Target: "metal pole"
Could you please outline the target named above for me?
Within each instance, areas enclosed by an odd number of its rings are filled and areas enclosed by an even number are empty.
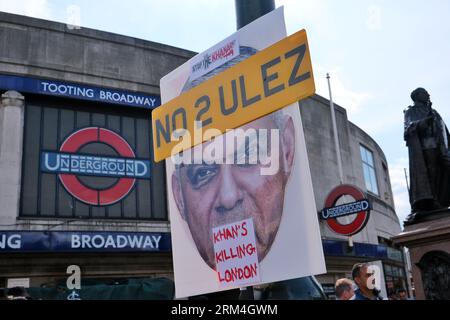
[[[266,14],[274,10],[275,8],[275,0],[235,0],[235,4],[237,20],[237,28],[238,30],[242,28],[253,21]]]
[[[257,19],[274,10],[275,10],[275,0],[235,0],[235,4],[237,21],[237,28],[238,30],[249,24],[253,21]],[[245,288],[241,288],[239,300],[254,300],[254,294],[253,287],[249,287]]]
[[[330,103],[330,107],[332,122],[334,139],[336,152],[338,166],[339,174],[340,184],[343,184],[344,180],[344,177],[342,163],[342,159],[340,149],[339,139],[336,121],[335,111],[332,94],[331,88],[330,77],[329,73],[327,73],[327,77],[329,90]]]
[[[338,133],[335,113],[335,109],[333,101],[331,86],[330,76],[328,72],[327,74],[327,78],[329,91],[330,103],[330,108],[332,121],[334,140],[338,167],[340,184],[344,184],[344,178],[342,162],[342,158],[340,148],[339,138]],[[351,249],[354,246],[353,239],[351,236],[348,239],[348,245]]]

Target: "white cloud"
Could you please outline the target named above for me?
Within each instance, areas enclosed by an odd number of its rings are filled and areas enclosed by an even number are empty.
[[[389,169],[392,189],[394,194],[394,198],[396,210],[398,216],[401,224],[405,221],[406,217],[410,214],[411,210],[410,206],[408,190],[405,178],[405,167],[408,171],[409,165],[409,161],[407,157],[403,157],[397,159],[391,164]],[[409,180],[409,173],[408,175],[408,182]]]
[[[47,19],[51,18],[51,12],[48,0],[0,0],[0,11],[1,11],[34,17],[38,18]]]
[[[367,12],[368,16],[366,21],[366,25],[369,30],[372,31],[380,30],[382,28],[381,21],[382,11],[380,7],[375,5],[373,5],[368,7]]]
[[[329,99],[329,94],[328,85],[326,77],[327,72],[330,72],[333,101],[349,111],[351,113],[355,113],[359,112],[364,104],[371,96],[369,93],[352,91],[344,81],[341,76],[342,70],[340,67],[336,67],[331,70],[326,71],[323,67],[319,66],[315,68],[315,78],[317,93]]]

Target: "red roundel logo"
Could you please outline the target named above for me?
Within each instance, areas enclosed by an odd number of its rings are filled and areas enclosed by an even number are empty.
[[[135,185],[136,179],[128,177],[120,177],[117,183],[105,190],[100,190],[91,188],[80,182],[76,174],[63,174],[59,173],[59,179],[69,193],[77,199],[87,204],[97,206],[104,206],[111,205],[121,200],[128,195]],[[63,143],[60,149],[60,153],[75,154],[83,147],[91,143],[103,143],[113,148],[117,153],[121,157],[130,159],[135,158],[135,153],[128,143],[120,136],[112,131],[103,128],[93,127],[89,127],[78,131],[69,136]],[[100,173],[111,171],[114,175],[117,170],[118,164],[116,159],[111,160],[107,160],[93,156],[89,157],[81,157],[77,159],[69,159],[73,162],[78,160],[77,165],[84,163],[84,166],[80,166],[84,171],[93,173],[94,176],[96,172]],[[125,166],[127,160],[121,160]],[[71,173],[76,170],[72,169]]]
[[[320,213],[320,218],[325,221],[331,230],[341,235],[350,236],[357,234],[365,227],[369,219],[371,206],[370,203],[363,192],[357,187],[350,185],[341,185],[331,191],[327,198],[326,197],[325,208]],[[338,221],[338,218],[351,215],[356,215],[355,219],[350,224],[343,224]],[[337,205],[338,200],[345,196],[349,196],[354,199],[354,202]]]

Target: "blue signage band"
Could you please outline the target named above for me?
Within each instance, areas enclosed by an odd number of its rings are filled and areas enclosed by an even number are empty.
[[[75,99],[93,101],[149,109],[153,109],[161,105],[161,100],[159,95],[149,95],[128,91],[83,85],[74,83],[18,76],[0,74],[0,90],[15,90],[20,92],[54,96],[65,97]]]
[[[171,240],[170,233],[154,233],[120,232],[26,232],[0,231],[0,253],[40,252],[171,252]]]

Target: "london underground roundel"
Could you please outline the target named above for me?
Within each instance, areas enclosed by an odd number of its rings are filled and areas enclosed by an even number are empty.
[[[325,201],[325,208],[320,213],[320,218],[325,221],[331,230],[341,235],[350,236],[357,234],[365,227],[369,219],[371,207],[370,203],[363,192],[357,187],[350,185],[340,185],[330,192]],[[355,215],[355,218],[350,223],[346,224],[339,222],[338,218],[351,215]],[[337,205],[338,201],[344,196],[348,196],[354,199],[353,202]]]
[[[146,179],[150,179],[150,161],[137,159],[133,150],[126,140],[116,133],[108,129],[96,127],[89,127],[77,131],[70,135],[62,144],[58,152],[43,152],[41,156],[41,170],[48,173],[57,173],[62,184],[69,193],[75,198],[89,205],[100,206],[106,206],[111,205],[120,201],[126,197],[134,187],[137,178]],[[80,154],[80,150],[84,147],[94,143],[101,143],[107,145],[117,153],[117,157],[107,157],[97,154]],[[80,176],[87,176],[116,178],[117,182],[105,189],[100,189],[88,186],[80,181]]]

